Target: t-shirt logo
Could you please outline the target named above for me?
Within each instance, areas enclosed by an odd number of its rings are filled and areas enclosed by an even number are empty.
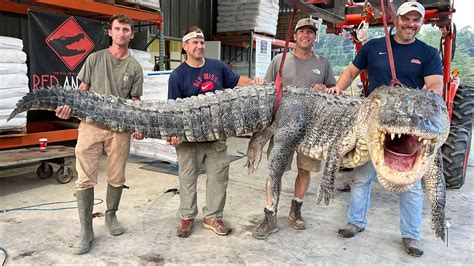
[[[413,58],[412,60],[411,58],[411,63],[416,64],[421,64],[421,61],[418,59]]]
[[[201,92],[204,92],[202,93],[213,90],[214,86],[214,83],[212,81],[208,81],[201,84]]]
[[[313,70],[312,68],[312,72],[316,74],[320,74],[320,70],[318,68],[314,68]]]

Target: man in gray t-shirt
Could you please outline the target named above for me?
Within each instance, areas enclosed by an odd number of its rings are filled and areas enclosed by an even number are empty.
[[[292,52],[288,53],[282,71],[282,86],[289,85],[322,90],[327,87],[331,87],[336,83],[331,66],[328,60],[321,56],[314,54],[312,49],[315,41],[318,28],[317,22],[309,18],[305,18],[298,21],[295,30],[294,36],[296,44],[296,49]],[[308,188],[310,181],[310,172],[318,172],[321,164],[320,161],[315,160],[297,153],[297,158],[298,174],[296,178],[295,185],[294,198],[292,199],[289,219],[294,229],[301,230],[307,227],[301,216],[301,207],[303,202],[303,198]],[[278,231],[276,216],[277,209],[273,210],[269,208],[271,199],[267,178],[266,195],[266,207],[264,211],[265,216],[263,221],[253,230],[252,235],[258,239],[263,239],[267,238],[269,234]],[[265,81],[275,81],[279,70],[282,59],[282,54],[275,56],[270,65],[265,76]],[[273,138],[269,144],[271,149],[273,145]],[[291,165],[292,157],[288,165]]]

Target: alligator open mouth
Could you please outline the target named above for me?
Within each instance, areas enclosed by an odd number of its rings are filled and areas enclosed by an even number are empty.
[[[377,130],[375,134],[372,134],[372,142],[377,149],[372,149],[371,154],[372,160],[377,171],[379,180],[382,186],[393,191],[405,191],[408,187],[421,178],[429,166],[433,152],[435,145],[435,141],[424,136],[407,133],[402,133],[386,132]]]

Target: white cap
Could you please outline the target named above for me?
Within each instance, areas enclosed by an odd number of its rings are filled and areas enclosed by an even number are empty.
[[[423,18],[425,15],[425,8],[420,3],[412,1],[404,3],[398,8],[397,13],[397,15],[404,15],[409,12],[411,11],[415,11],[418,12]]]

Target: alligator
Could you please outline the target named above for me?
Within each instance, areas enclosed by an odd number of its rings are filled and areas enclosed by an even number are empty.
[[[67,46],[69,46],[72,44],[76,43],[83,39],[85,37],[84,33],[78,33],[77,35],[73,36],[61,36],[57,38],[48,40],[48,44],[61,56],[74,56],[79,54],[83,54],[86,50],[81,50],[71,49]]]
[[[407,191],[416,181],[422,179],[424,188],[431,202],[431,226],[437,236],[444,240],[445,212],[445,187],[440,149],[449,134],[449,120],[445,104],[441,97],[431,92],[398,87],[382,86],[365,99],[329,94],[319,91],[288,86],[283,88],[283,98],[272,120],[273,103],[276,96],[274,84],[264,84],[224,90],[183,99],[160,101],[134,101],[77,90],[67,90],[57,87],[36,89],[27,94],[18,102],[9,119],[22,112],[32,109],[55,110],[57,106],[68,105],[72,108],[72,115],[90,123],[115,131],[132,133],[138,131],[150,138],[167,139],[177,135],[183,142],[200,142],[216,140],[253,133],[247,152],[248,158],[247,165],[250,174],[256,170],[262,157],[263,148],[270,138],[274,137],[274,146],[268,158],[269,180],[272,199],[270,208],[277,210],[282,176],[288,163],[289,157],[295,151],[315,159],[326,161],[317,201],[318,205],[323,198],[326,205],[334,198],[335,190],[334,180],[340,167],[357,167],[372,159],[380,185],[391,192]]]

